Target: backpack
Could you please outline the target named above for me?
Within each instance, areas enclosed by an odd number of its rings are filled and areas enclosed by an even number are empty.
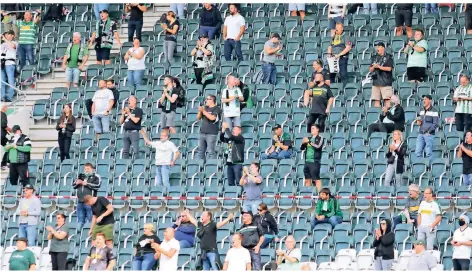
[[[186,106],[186,94],[184,89],[180,85],[179,90],[179,94],[178,96],[176,105],[178,108],[182,108]]]
[[[263,78],[263,73],[261,69],[260,71],[254,74],[252,80],[254,85],[255,84],[262,84]]]

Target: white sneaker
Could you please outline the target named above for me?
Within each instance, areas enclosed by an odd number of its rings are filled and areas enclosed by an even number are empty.
[[[3,166],[2,165],[1,170],[8,170],[8,166]]]
[[[467,190],[471,191],[472,187],[472,185],[468,185],[470,186],[467,186]]]

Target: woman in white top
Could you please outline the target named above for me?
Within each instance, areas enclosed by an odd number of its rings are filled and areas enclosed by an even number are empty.
[[[141,85],[142,79],[144,75],[145,67],[145,50],[140,45],[139,39],[135,37],[133,41],[133,46],[127,52],[124,57],[125,61],[127,61],[128,69],[127,75],[128,85],[131,86],[137,87]]]
[[[453,247],[453,253],[452,258],[454,270],[469,270],[471,252],[472,250],[472,228],[469,227],[470,221],[469,216],[462,214],[459,218],[459,227],[454,233],[451,243]]]
[[[397,185],[401,185],[402,178],[402,174],[404,169],[404,158],[406,151],[406,145],[403,141],[402,132],[398,130],[394,130],[392,138],[392,142],[386,155],[388,160],[388,164],[385,175],[385,186],[390,186],[392,180],[395,175],[395,180]]]
[[[15,78],[16,60],[17,48],[17,42],[13,41],[15,36],[14,31],[10,30],[3,35],[2,36],[1,53],[1,59],[2,65],[1,69],[2,79],[3,82],[7,82],[10,86],[3,83],[1,85],[1,102],[11,102],[13,98],[14,94]]]

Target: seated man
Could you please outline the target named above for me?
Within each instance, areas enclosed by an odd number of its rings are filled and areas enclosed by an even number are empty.
[[[315,216],[311,222],[313,231],[317,224],[326,223],[330,223],[333,229],[337,224],[341,224],[343,215],[338,204],[337,200],[333,197],[331,195],[329,188],[323,188],[320,192],[315,211]]]
[[[405,205],[405,208],[401,214],[393,217],[393,226],[392,230],[395,230],[396,225],[403,223],[413,224],[413,225],[417,226],[417,220],[419,207],[422,200],[420,188],[415,184],[411,184],[409,187],[409,197]]]
[[[268,151],[262,155],[261,160],[270,159],[279,159],[277,160],[287,159],[291,158],[293,152],[292,145],[291,137],[288,133],[284,133],[281,125],[277,124],[273,127],[274,137],[273,135],[272,144]]]
[[[187,248],[194,247],[195,241],[195,235],[196,229],[195,225],[192,224],[187,215],[187,212],[182,212],[178,219],[177,220],[174,224],[173,227],[175,230],[175,239],[179,242],[180,246],[180,248]]]

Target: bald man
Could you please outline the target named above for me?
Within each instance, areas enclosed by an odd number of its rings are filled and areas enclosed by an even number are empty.
[[[156,252],[161,254],[160,259],[160,263],[159,270],[172,271],[177,271],[178,267],[178,257],[180,248],[180,244],[175,238],[175,232],[173,228],[167,228],[164,232],[164,241],[160,245],[155,242],[152,246]]]
[[[228,123],[228,127],[231,131],[234,126],[241,126],[240,113],[240,102],[244,102],[244,98],[240,88],[237,85],[238,82],[236,77],[230,75],[227,79],[227,86],[222,90],[221,97],[221,101],[223,105],[223,110],[224,122]]]
[[[276,251],[277,257],[277,265],[280,270],[299,270],[300,268],[301,254],[301,250],[297,248],[296,247],[296,242],[295,238],[291,235],[290,235],[286,238],[285,242],[286,250],[282,251],[283,250],[278,250]]]

